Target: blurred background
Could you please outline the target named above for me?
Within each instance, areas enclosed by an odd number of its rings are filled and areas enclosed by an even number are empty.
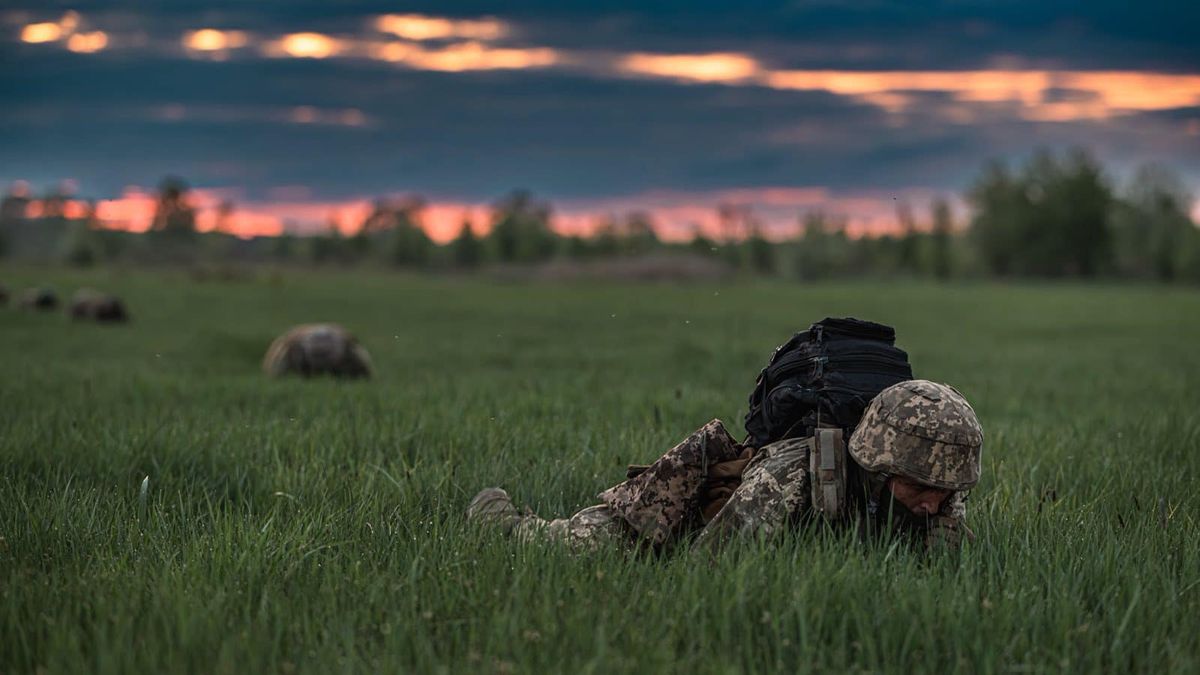
[[[243,268],[262,264],[395,267],[439,272],[481,269],[516,275],[699,278],[748,273],[802,279],[849,277],[1095,277],[1200,283],[1200,212],[1192,196],[1200,184],[1200,14],[1196,3],[1054,2],[816,2],[672,3],[268,2],[8,2],[0,12],[0,184],[0,255],[15,261]]]

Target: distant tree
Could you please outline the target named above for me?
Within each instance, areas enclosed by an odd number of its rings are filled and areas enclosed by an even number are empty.
[[[387,254],[390,262],[399,266],[423,266],[429,263],[434,244],[419,224],[406,219],[391,231],[387,248]]]
[[[70,265],[81,267],[91,267],[102,260],[104,252],[99,233],[95,230],[89,227],[86,220],[80,219],[69,224],[61,241],[60,250],[62,260]]]
[[[63,183],[48,191],[41,201],[41,219],[46,220],[65,220],[67,204],[71,196],[71,191],[68,185]]]
[[[388,231],[396,225],[396,216],[391,204],[387,199],[375,199],[372,210],[361,224],[358,232],[365,236],[369,236]]]
[[[98,213],[98,205],[95,199],[90,199],[85,202],[83,215],[82,219],[88,229],[95,230],[101,229],[102,225]]]
[[[657,235],[652,217],[647,211],[633,211],[627,215],[621,228],[622,250],[628,254],[640,254],[648,252],[656,248],[661,244]]]
[[[434,245],[425,232],[422,225],[423,215],[428,203],[423,197],[411,195],[396,199],[377,199],[371,212],[364,220],[354,238],[359,243],[354,246],[355,251],[362,248],[369,242],[380,249],[389,263],[400,266],[421,266],[429,263]]]
[[[294,259],[296,255],[297,245],[297,236],[286,230],[272,239],[269,254],[272,259],[279,261],[290,261]]]
[[[939,197],[934,200],[931,207],[932,215],[932,226],[930,236],[930,269],[934,277],[940,280],[945,280],[950,278],[952,271],[952,264],[951,240],[953,229],[953,216],[949,203],[944,199]]]
[[[189,187],[181,178],[169,176],[160,183],[156,207],[151,229],[167,233],[189,235],[195,233],[196,223],[196,212],[190,201]]]
[[[1022,183],[1010,173],[1005,165],[999,162],[990,162],[969,191],[967,198],[975,210],[971,231],[976,241],[983,260],[993,274],[1005,276],[1016,273],[1022,240],[1028,228],[1024,220],[1029,209],[1028,197]]]
[[[688,247],[695,252],[705,256],[713,256],[718,254],[718,247],[716,242],[705,236],[700,232],[699,228],[695,228],[695,233]]]
[[[343,238],[337,222],[331,219],[327,224],[323,232],[305,238],[307,246],[307,256],[310,261],[317,264],[336,262],[342,259]],[[285,231],[293,228],[285,226]]]
[[[754,264],[753,255],[749,242],[758,224],[749,205],[725,202],[718,204],[716,211],[718,234],[723,244],[718,254],[731,266],[739,268]]]
[[[1053,242],[1053,260],[1047,260],[1045,267],[1037,271],[1053,274],[1063,272],[1067,274],[1091,277],[1108,270],[1111,262],[1110,220],[1114,202],[1114,196],[1099,164],[1084,150],[1074,150],[1056,166],[1048,158],[1044,163],[1035,160],[1035,167],[1048,173],[1029,178],[1031,189],[1040,184],[1042,188],[1039,200],[1034,201],[1036,220],[1045,235],[1053,231],[1057,236],[1043,236]]]
[[[219,204],[216,209],[214,225],[214,231],[226,234],[233,234],[233,216],[235,209],[234,203],[228,199],[224,199]]]
[[[536,200],[529,191],[519,190],[511,193],[493,204],[491,237],[501,260],[505,262],[534,262],[549,259],[557,249],[557,238],[550,228],[551,210],[549,203]]]
[[[1037,152],[1019,175],[1013,176],[1000,164],[990,164],[968,193],[968,198],[975,211],[972,232],[983,259],[992,272],[1000,275],[1021,274],[1044,276],[1074,275],[1091,277],[1109,268],[1112,253],[1108,227],[1114,204],[1112,192],[1099,166],[1086,152],[1076,149],[1060,160],[1047,151]]]
[[[1195,235],[1195,224],[1191,221],[1192,196],[1177,176],[1161,165],[1146,165],[1138,170],[1124,192],[1113,217],[1113,229],[1115,262],[1119,272],[1124,275],[1171,281],[1178,277],[1183,266],[1183,258],[1188,252],[1189,239]]]
[[[24,222],[28,216],[29,207],[31,202],[29,186],[23,181],[16,181],[10,187],[6,194],[0,202],[0,225],[5,225]]]
[[[794,270],[798,277],[804,280],[815,280],[828,278],[847,273],[851,266],[851,246],[845,231],[845,219],[829,215],[818,209],[807,213],[802,216],[800,228],[801,237],[795,242],[796,257]]]
[[[919,265],[920,236],[915,216],[911,205],[905,200],[899,200],[896,207],[896,215],[899,231],[896,240],[895,260],[897,268],[903,273],[915,273]]]
[[[1200,284],[1200,232],[1193,226],[1186,234],[1179,250],[1177,273],[1176,279],[1190,283]]]
[[[473,231],[473,227],[469,217],[464,216],[458,236],[452,241],[451,245],[454,263],[459,267],[466,268],[476,268],[483,262],[483,244]]]
[[[587,250],[587,254],[601,257],[614,256],[621,252],[622,246],[621,226],[612,215],[599,219],[590,239],[590,244]]]
[[[770,241],[765,238],[763,226],[761,222],[755,219],[750,219],[748,223],[748,236],[745,242],[750,267],[757,274],[770,275],[776,272],[777,265],[775,247]]]
[[[572,235],[564,238],[563,243],[563,249],[568,257],[574,259],[585,259],[594,256],[593,240],[579,235]]]
[[[424,211],[428,205],[427,201],[419,195],[409,195],[396,199],[381,198],[375,201],[372,212],[367,216],[360,227],[360,231],[369,236],[385,233],[398,228],[419,226]]]
[[[744,240],[750,235],[750,224],[753,218],[749,205],[723,202],[717,205],[717,218],[719,237],[726,243]]]

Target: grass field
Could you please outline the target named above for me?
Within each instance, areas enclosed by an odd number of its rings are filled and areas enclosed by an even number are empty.
[[[65,294],[87,283],[125,296],[135,319],[127,326],[72,324],[60,314],[0,313],[0,672],[673,672],[827,671],[920,672],[1197,671],[1200,667],[1200,508],[1195,482],[1200,463],[1200,293],[1155,287],[859,285],[799,286],[761,282],[718,286],[490,286],[480,281],[295,273],[243,283],[196,283],[179,274],[0,270],[9,289],[49,281]],[[649,460],[713,416],[740,430],[746,395],[771,349],[794,331],[826,315],[853,315],[894,324],[919,377],[954,382],[975,405],[986,432],[984,478],[970,500],[970,522],[980,538],[959,556],[925,558],[917,551],[815,531],[731,549],[713,564],[682,552],[661,558],[607,552],[574,558],[553,547],[519,545],[465,523],[461,509],[478,488],[499,484],[544,515],[568,514],[623,477],[625,463]],[[375,358],[379,376],[368,382],[265,380],[258,363],[270,339],[293,323],[340,320],[358,334]]]

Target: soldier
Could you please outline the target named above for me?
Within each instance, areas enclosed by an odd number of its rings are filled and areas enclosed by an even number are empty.
[[[99,322],[124,322],[128,320],[129,316],[122,301],[115,296],[97,291],[93,289],[84,288],[76,292],[72,297],[68,312],[71,318],[77,320],[91,320]]]
[[[303,376],[326,375],[355,378],[369,376],[371,372],[371,362],[369,354],[345,328],[335,324],[308,324],[295,327],[272,342],[264,358],[263,369],[270,376],[279,376],[287,374],[298,374]]]
[[[522,540],[557,540],[578,551],[612,543],[665,549],[699,529],[695,544],[714,550],[735,536],[770,536],[815,517],[872,530],[889,529],[915,536],[931,548],[941,545],[958,546],[963,536],[975,537],[965,525],[965,493],[979,480],[983,433],[972,407],[952,386],[913,379],[889,387],[873,399],[847,445],[840,443],[840,430],[819,430],[815,437],[784,439],[756,449],[737,444],[719,421],[714,419],[647,467],[631,467],[628,480],[599,494],[600,502],[565,519],[548,520],[516,510],[505,490],[486,488],[470,502],[468,518],[498,526]],[[840,481],[833,479],[822,458],[834,465],[839,452],[854,461],[842,464]]]

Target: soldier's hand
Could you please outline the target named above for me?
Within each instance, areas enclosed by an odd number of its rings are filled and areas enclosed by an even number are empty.
[[[932,519],[925,538],[926,547],[930,550],[947,549],[959,549],[964,537],[971,541],[975,541],[975,535],[963,522],[953,517],[937,516]]]

